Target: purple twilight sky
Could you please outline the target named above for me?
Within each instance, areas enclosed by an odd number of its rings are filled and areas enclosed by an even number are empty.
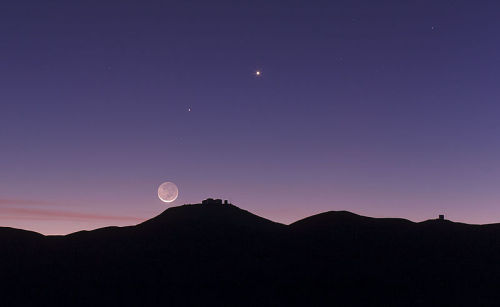
[[[172,205],[198,202],[209,196],[227,198],[241,208],[285,224],[327,210],[345,210],[376,217],[404,217],[418,222],[444,213],[449,219],[471,223],[500,222],[500,35],[500,4],[496,1],[163,1],[20,1],[2,1],[0,8],[0,225],[58,234],[106,226],[135,224],[158,214],[169,206],[157,199],[157,186],[165,180],[177,183],[181,195]]]

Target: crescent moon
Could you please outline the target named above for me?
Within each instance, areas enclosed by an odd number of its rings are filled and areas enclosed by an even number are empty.
[[[161,201],[168,203],[170,203],[176,200],[178,196],[178,189],[176,185],[174,183],[170,182],[164,182],[159,186],[158,191],[158,196]]]

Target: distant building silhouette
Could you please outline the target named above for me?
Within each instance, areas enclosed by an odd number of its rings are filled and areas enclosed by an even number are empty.
[[[230,205],[232,204],[227,201],[229,200],[216,199],[210,198],[208,198],[202,201],[203,206],[204,205]]]
[[[440,220],[444,220],[444,215],[441,214],[441,216],[440,214],[438,219]]]
[[[222,204],[222,200],[220,199],[206,198],[208,199],[203,200],[202,203],[204,205],[220,205]]]
[[[222,199],[218,199],[208,198],[202,201],[203,206],[204,205],[220,205],[224,204],[225,205],[229,205],[229,204],[228,200],[224,200],[224,203]]]

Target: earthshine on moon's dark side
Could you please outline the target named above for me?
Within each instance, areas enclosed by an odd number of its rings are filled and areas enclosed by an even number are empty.
[[[172,182],[164,182],[159,186],[158,191],[158,196],[160,200],[166,203],[170,203],[176,200],[178,196],[179,192],[177,186]]]

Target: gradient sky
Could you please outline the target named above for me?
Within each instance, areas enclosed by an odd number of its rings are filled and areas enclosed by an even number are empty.
[[[196,203],[210,196],[230,199],[236,206],[285,224],[327,210],[347,210],[360,214],[379,217],[404,217],[418,222],[444,213],[449,219],[471,223],[500,222],[500,35],[500,4],[496,1],[52,1],[1,1],[0,14],[0,225],[28,229],[48,234],[61,234],[111,225],[131,225],[155,216],[168,207],[157,198],[156,189],[163,180],[177,183],[181,195],[172,205]]]

